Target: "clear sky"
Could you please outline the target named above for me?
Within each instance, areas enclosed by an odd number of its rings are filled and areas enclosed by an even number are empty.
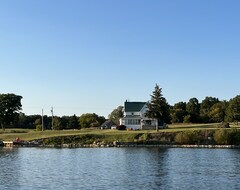
[[[212,96],[228,100],[239,94],[240,52],[240,1],[236,0],[195,0],[94,0],[0,0],[0,93],[14,93],[23,96],[22,104],[24,114],[41,114],[41,108],[48,116],[52,105],[56,115],[80,115],[84,113],[95,113],[106,116],[116,107],[123,104],[126,99],[133,101],[148,101],[156,83],[162,87],[164,97],[172,104],[195,97],[201,101],[207,96]]]

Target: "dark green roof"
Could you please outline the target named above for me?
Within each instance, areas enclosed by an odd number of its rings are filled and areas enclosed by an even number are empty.
[[[141,111],[142,107],[143,108],[146,103],[147,102],[125,102],[125,107],[124,105],[125,111],[126,112],[137,112]]]

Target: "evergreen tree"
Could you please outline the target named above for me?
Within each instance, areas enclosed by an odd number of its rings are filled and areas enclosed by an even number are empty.
[[[160,86],[156,84],[155,89],[153,92],[153,94],[151,96],[151,101],[147,103],[148,110],[146,114],[147,117],[152,118],[158,119],[159,121],[169,123],[170,121],[170,107],[165,98],[163,97],[162,92],[162,88],[158,87]]]

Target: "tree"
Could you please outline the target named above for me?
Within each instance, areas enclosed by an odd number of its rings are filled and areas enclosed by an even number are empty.
[[[214,97],[206,97],[202,102],[200,106],[200,115],[202,122],[207,123],[209,123],[211,119],[209,115],[209,113],[211,109],[211,108],[214,104],[219,103],[219,99]]]
[[[191,98],[187,104],[186,106],[186,110],[190,116],[190,121],[194,123],[198,122],[199,120],[199,115],[200,107],[199,102],[197,98]]]
[[[36,127],[36,131],[42,131],[42,120],[39,118],[35,120],[35,127],[36,125],[35,129]]]
[[[63,116],[61,117],[62,129],[70,129],[67,127],[70,127],[69,123],[70,117],[71,116]],[[78,123],[78,120],[77,121]]]
[[[2,129],[5,130],[5,126],[11,124],[18,118],[19,114],[19,112],[22,108],[21,102],[22,96],[17,95],[13,94],[0,94],[0,121]]]
[[[184,118],[186,115],[187,114],[186,109],[186,103],[184,102],[178,102],[180,103],[176,103],[171,110],[171,119],[172,123],[183,123],[184,119]]]
[[[119,106],[110,113],[112,114],[109,114],[108,118],[114,122],[115,124],[119,125],[120,123],[120,118],[123,118],[123,106]]]
[[[151,96],[151,101],[147,103],[148,111],[147,109],[146,115],[147,117],[152,118],[158,119],[160,121],[168,123],[170,122],[170,108],[169,104],[168,104],[166,99],[163,97],[162,92],[162,88],[160,88],[156,83],[155,89],[153,92],[153,94]]]
[[[226,102],[219,102],[217,103],[212,106],[211,107],[208,114],[209,120],[211,122],[223,122],[226,114],[225,115],[226,106]]]
[[[232,122],[239,122],[240,120],[240,95],[237,96],[229,101],[229,103],[226,113],[227,121]]]
[[[69,117],[69,120],[67,124],[67,129],[78,129],[79,127],[78,119],[75,114],[73,116]]]
[[[87,114],[82,114],[79,119],[79,123],[81,128],[99,127],[105,120],[106,119],[102,116],[99,117],[97,114],[93,113],[85,113]]]
[[[61,119],[60,117],[54,117],[53,120],[53,130],[62,130],[62,126]]]

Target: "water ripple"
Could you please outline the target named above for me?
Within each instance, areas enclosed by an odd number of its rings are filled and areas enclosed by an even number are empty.
[[[144,190],[161,189],[240,189],[238,182],[240,179],[240,161],[239,163],[240,150],[226,149],[176,149],[146,148],[120,148],[98,149],[52,149],[30,148],[8,149],[0,148],[0,189],[38,190],[49,189],[61,189],[112,190],[127,190],[144,189]]]

